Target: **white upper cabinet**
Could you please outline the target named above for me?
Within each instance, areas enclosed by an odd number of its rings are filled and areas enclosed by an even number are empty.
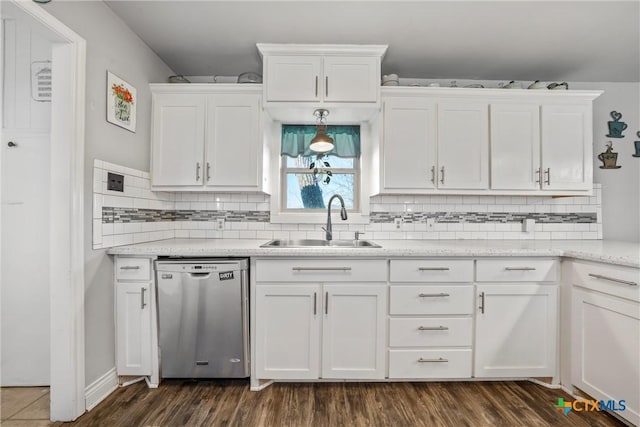
[[[257,44],[258,49],[263,58],[264,90],[264,106],[272,119],[285,122],[309,121],[312,116],[313,109],[323,107],[329,109],[331,113],[330,121],[355,122],[368,120],[377,113],[380,102],[380,78],[382,57],[386,51],[387,45],[308,45],[286,44]]]
[[[430,100],[420,98],[406,99],[399,99],[391,98],[384,101],[384,113],[382,153],[382,186],[386,189],[409,189],[418,190],[435,188],[436,170],[436,103]]]
[[[263,175],[263,156],[265,148],[263,142],[261,115],[261,98],[262,88],[258,85],[219,85],[195,84],[179,85],[155,84],[151,86],[153,98],[151,157],[151,178],[153,190],[206,191],[266,191]]]
[[[589,105],[567,105],[543,104],[542,109],[541,130],[543,181],[543,188],[551,190],[557,189],[566,190],[589,190],[592,186],[592,111]]]
[[[592,184],[592,102],[602,92],[592,91],[552,91],[446,88],[384,87],[382,91],[383,115],[380,133],[381,142],[380,157],[381,176],[379,193],[418,194],[439,194],[568,195],[591,194]]]
[[[327,102],[369,102],[373,103],[377,102],[379,97],[380,77],[380,57],[360,57],[328,56],[323,59],[323,99]]]
[[[298,55],[300,56],[284,55],[273,55],[265,58],[264,68],[265,82],[265,92],[267,101],[281,102],[311,102],[320,100],[321,89],[320,86],[322,74],[322,57],[318,56]]]
[[[201,185],[203,181],[201,172],[204,144],[206,104],[206,99],[203,95],[191,94],[158,94],[153,98],[152,155],[152,182],[154,186],[186,186]]]
[[[540,107],[536,104],[493,104],[490,108],[491,162],[491,188],[502,190],[520,189],[525,190],[536,190],[540,188],[541,177],[540,172]]]
[[[489,175],[489,162],[488,105],[484,104],[462,101],[454,102],[439,102],[438,107],[438,156],[439,180],[438,187],[445,189],[488,189]]]

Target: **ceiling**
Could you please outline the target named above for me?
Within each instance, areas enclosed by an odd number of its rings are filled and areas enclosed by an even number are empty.
[[[234,76],[246,71],[261,72],[261,61],[255,43],[312,43],[389,44],[382,66],[383,73],[395,73],[408,78],[501,80],[640,82],[640,1],[451,1],[310,1],[128,1],[105,1],[111,9],[178,74],[198,76]]]

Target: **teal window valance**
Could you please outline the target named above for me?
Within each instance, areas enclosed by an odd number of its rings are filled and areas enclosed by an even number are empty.
[[[309,149],[310,142],[316,134],[316,125],[282,125],[281,155],[286,155],[292,157],[297,157],[301,155],[307,156],[317,154]],[[326,154],[341,157],[360,157],[360,126],[356,125],[331,125],[327,127],[327,134],[333,138],[335,146],[334,149]]]

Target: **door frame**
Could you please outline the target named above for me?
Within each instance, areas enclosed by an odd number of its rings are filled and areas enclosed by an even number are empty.
[[[84,164],[86,41],[34,2],[22,0],[6,0],[13,6],[23,12],[49,31],[60,41],[52,44],[53,83],[50,169],[50,275],[49,279],[50,295],[50,419],[54,421],[72,421],[85,412],[84,294]]]

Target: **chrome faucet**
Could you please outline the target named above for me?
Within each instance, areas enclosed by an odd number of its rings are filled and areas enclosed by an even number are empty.
[[[332,238],[332,232],[331,211],[331,205],[334,199],[337,197],[341,204],[341,210],[340,214],[342,221],[347,220],[348,217],[343,198],[340,195],[336,194],[329,199],[328,206],[328,212],[326,228],[322,227],[326,234],[326,240],[331,242]]]

